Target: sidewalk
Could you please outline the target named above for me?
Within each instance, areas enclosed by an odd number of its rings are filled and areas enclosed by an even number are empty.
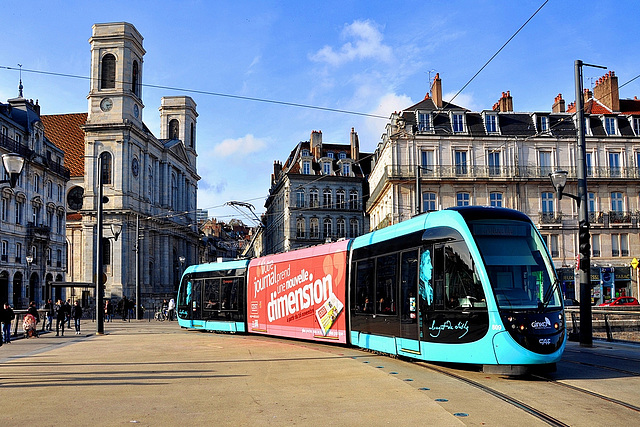
[[[48,332],[37,339],[20,340],[0,348],[0,401],[4,402],[1,425],[120,425],[134,423],[145,425],[325,425],[416,425],[416,415],[420,414],[420,424],[428,419],[431,425],[460,425],[460,421],[436,403],[428,393],[358,359],[363,353],[354,349],[240,335],[203,333],[179,329],[176,322],[123,321],[104,324],[106,335],[95,335],[91,322],[82,325],[83,335],[66,335],[60,338]],[[383,358],[388,366],[395,361]],[[366,355],[374,361],[378,356]]]

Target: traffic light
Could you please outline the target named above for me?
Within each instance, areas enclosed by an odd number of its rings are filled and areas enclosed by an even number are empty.
[[[591,248],[590,243],[589,224],[585,219],[579,222],[578,242],[580,257],[580,268],[584,269],[583,264],[589,260]],[[586,267],[589,268],[589,266]]]

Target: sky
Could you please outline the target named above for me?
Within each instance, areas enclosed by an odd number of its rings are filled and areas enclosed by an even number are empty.
[[[455,95],[544,3],[540,11],[456,97],[454,103],[474,111],[491,109],[504,91],[512,94],[515,112],[550,111],[555,97],[561,93],[568,104],[574,100],[574,60],[605,66],[619,77],[621,99],[640,96],[640,78],[625,84],[639,75],[637,24],[639,10],[636,0],[606,1],[527,0],[389,1],[165,1],[48,1],[8,2],[2,5],[2,47],[0,51],[0,101],[18,96],[19,75],[17,68],[21,63],[25,98],[39,99],[42,114],[86,113],[88,104],[91,36],[93,23],[131,22],[145,39],[142,84],[166,88],[143,87],[143,122],[159,138],[159,109],[161,96],[190,95],[197,104],[198,208],[208,210],[209,215],[225,222],[236,217],[251,225],[255,224],[225,203],[236,200],[254,205],[257,215],[263,212],[275,160],[283,162],[298,142],[308,140],[312,130],[322,130],[324,142],[348,144],[352,126],[359,135],[361,152],[374,152],[390,114],[422,101],[436,72],[440,75],[445,100]],[[585,89],[607,71],[584,67]],[[286,104],[320,107],[316,109]]]

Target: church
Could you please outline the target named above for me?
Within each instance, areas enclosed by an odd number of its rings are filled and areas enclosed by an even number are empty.
[[[161,122],[160,137],[155,137],[142,120],[144,105],[142,100],[144,55],[143,38],[131,23],[93,24],[91,39],[91,74],[87,113],[42,115],[46,136],[65,152],[64,161],[71,174],[66,193],[66,234],[68,249],[66,282],[95,284],[98,199],[100,173],[103,193],[102,216],[103,221],[102,256],[106,299],[135,298],[138,294],[142,304],[149,306],[161,299],[175,296],[183,268],[197,261],[198,235],[196,216],[198,175],[196,165],[196,105],[192,98],[185,96],[162,97],[159,109]],[[86,301],[93,296],[93,289],[77,286],[68,289],[67,296]]]

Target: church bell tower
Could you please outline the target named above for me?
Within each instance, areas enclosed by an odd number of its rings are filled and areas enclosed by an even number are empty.
[[[122,123],[128,121],[142,128],[142,84],[143,58],[145,51],[142,45],[143,38],[133,25],[125,22],[118,23],[96,24],[92,26],[93,32],[89,41],[91,45],[91,85],[88,97],[89,104],[87,124],[109,124]]]

